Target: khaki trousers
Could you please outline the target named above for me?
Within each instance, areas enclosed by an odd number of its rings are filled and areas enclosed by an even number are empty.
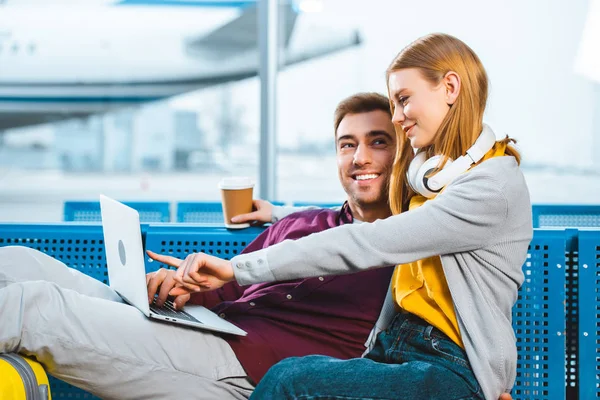
[[[15,352],[34,357],[44,366],[49,374],[104,399],[247,399],[254,388],[227,342],[215,334],[149,320],[135,308],[123,303],[120,297],[106,285],[69,267],[48,255],[28,248],[15,246],[0,248],[0,353]]]

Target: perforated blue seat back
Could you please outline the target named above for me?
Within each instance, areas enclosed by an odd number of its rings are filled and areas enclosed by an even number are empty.
[[[600,231],[579,231],[579,238],[579,310],[579,325],[578,329],[579,357],[579,399],[583,400],[600,398]]]
[[[179,202],[177,205],[177,213],[176,222],[187,223],[199,223],[224,224],[224,217],[221,202]],[[273,201],[272,205],[283,205],[282,202]]]
[[[528,257],[523,267],[525,280],[519,292],[518,300],[513,309],[513,324],[517,341],[518,358],[517,375],[512,394],[515,399],[535,399],[544,400],[565,399],[565,260],[566,238],[564,231],[546,231],[536,230],[528,252]]]
[[[208,223],[223,224],[224,222],[221,202],[179,202],[177,205],[177,222],[190,223]]]
[[[579,372],[580,368],[579,364],[578,341],[579,307],[578,283],[579,279],[579,259],[578,230],[574,229],[566,229],[565,233],[567,241],[566,245],[565,262],[566,267],[565,272],[565,300],[566,348],[565,360],[566,374],[565,378],[566,384],[566,399],[577,399],[579,387]]]
[[[64,204],[64,221],[93,221],[101,221],[100,207],[100,203],[96,201],[66,201]],[[140,216],[140,222],[144,223],[163,222],[171,222],[170,209],[170,202],[122,202],[126,205],[138,211]]]
[[[45,253],[61,261],[67,265],[107,284],[108,282],[103,235],[101,224],[57,223],[55,224],[2,224],[0,231],[0,246],[15,245],[30,247]]]
[[[546,228],[550,227],[567,228],[594,227],[600,227],[600,205],[532,205],[533,228]]]
[[[580,391],[580,399],[596,398],[599,393],[599,364],[600,310],[600,266],[600,231],[579,233],[579,247],[581,251],[577,255],[576,231],[536,230],[530,248],[527,260],[523,267],[525,282],[519,293],[519,298],[513,310],[513,324],[516,334],[519,357],[516,381],[512,396],[516,399],[561,399],[566,397],[565,391],[574,386]],[[40,250],[105,283],[108,281],[101,225],[97,224],[63,224],[0,224],[0,246],[22,245]],[[212,226],[174,224],[141,226],[147,249],[181,258],[192,252],[203,252],[228,259],[240,253],[264,228],[233,230]],[[63,382],[51,379],[54,399],[90,399],[94,397]],[[574,357],[572,352],[578,346],[570,341],[569,332],[574,332],[568,324],[578,320],[580,345]],[[160,264],[146,259],[147,272],[159,269]],[[584,265],[580,270],[581,279],[577,280],[577,265]],[[577,319],[578,304],[579,314],[586,317]]]
[[[239,253],[265,229],[255,227],[238,230],[229,230],[223,227],[205,226],[189,226],[176,224],[167,226],[150,225],[146,235],[146,249],[162,254],[170,255],[179,258],[185,258],[188,254],[201,252],[226,259],[230,259]],[[146,256],[146,271],[150,272],[166,266],[153,261]]]

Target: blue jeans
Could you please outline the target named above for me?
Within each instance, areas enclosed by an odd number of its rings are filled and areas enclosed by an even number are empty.
[[[378,335],[374,349],[364,358],[341,360],[325,356],[294,357],[283,360],[271,368],[257,386],[250,399],[343,399],[347,400],[368,399],[410,399],[483,400],[483,395],[469,364],[465,351],[449,339],[446,335],[423,320],[411,314],[398,313],[389,328]]]

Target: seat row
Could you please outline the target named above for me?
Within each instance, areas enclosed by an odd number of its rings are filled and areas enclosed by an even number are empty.
[[[125,204],[137,210],[140,214],[140,222],[145,223],[168,222],[199,223],[208,223],[223,224],[223,214],[221,202],[180,202],[172,204],[166,201],[124,201]],[[67,201],[64,203],[63,216],[63,221],[101,221],[99,201]],[[304,202],[294,202],[289,205],[298,206],[314,205],[322,207],[331,207],[340,206],[341,203],[328,203],[318,202],[314,203]],[[284,203],[275,201],[273,204],[278,205],[284,205]],[[176,209],[173,216],[172,209]]]
[[[525,280],[513,311],[513,321],[519,355],[517,374],[513,395],[515,399],[590,399],[600,397],[600,229],[578,230],[536,229],[529,250],[527,260],[523,266]],[[108,284],[102,228],[100,224],[57,223],[53,224],[0,224],[0,246],[21,245],[35,248],[64,262],[69,266]],[[160,253],[181,257],[191,252],[204,252],[228,259],[236,255],[261,232],[263,228],[251,228],[233,231],[210,224],[146,224],[142,226],[144,247]],[[53,378],[51,384],[54,399],[93,399],[91,395]],[[159,263],[145,259],[147,273],[162,267]]]
[[[182,202],[172,203],[165,201],[132,201],[124,203],[140,212],[140,222],[145,223],[168,222],[218,224],[223,224],[223,214],[221,202]],[[538,204],[532,206],[534,228],[555,227],[563,228],[570,227],[600,227],[600,205],[552,205]],[[100,206],[98,201],[65,201],[64,206],[64,221],[100,221]],[[339,202],[293,202],[288,205],[297,206],[304,206],[313,205],[326,208],[341,206]],[[284,205],[284,202],[272,202],[276,205]]]

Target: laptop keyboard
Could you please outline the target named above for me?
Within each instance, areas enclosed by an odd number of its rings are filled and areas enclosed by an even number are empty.
[[[172,300],[166,300],[163,306],[159,307],[155,305],[156,297],[153,302],[150,306],[150,309],[153,313],[164,316],[174,318],[195,322],[200,323],[198,320],[189,314],[182,310],[175,310]]]

